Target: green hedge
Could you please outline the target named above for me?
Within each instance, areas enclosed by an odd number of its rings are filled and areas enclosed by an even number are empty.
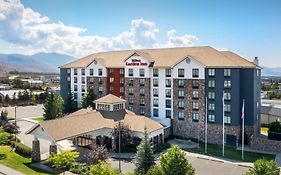
[[[23,156],[27,157],[31,157],[32,149],[27,146],[21,143],[15,143],[15,152]]]
[[[274,132],[281,133],[281,123],[277,121],[270,123],[269,126],[269,132]]]

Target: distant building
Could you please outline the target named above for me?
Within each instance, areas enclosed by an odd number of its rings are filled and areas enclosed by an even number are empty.
[[[25,83],[29,84],[31,86],[42,86],[43,85],[43,81],[41,80],[27,79],[21,79],[21,81],[23,81]]]
[[[281,122],[281,106],[276,105],[272,105],[266,104],[268,105],[262,105],[261,108],[261,124],[262,124],[266,125],[271,123],[277,121]]]

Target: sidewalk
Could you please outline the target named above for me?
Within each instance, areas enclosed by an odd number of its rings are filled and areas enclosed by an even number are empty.
[[[8,167],[4,165],[0,164],[0,174],[7,175],[24,175],[24,174],[20,172]]]

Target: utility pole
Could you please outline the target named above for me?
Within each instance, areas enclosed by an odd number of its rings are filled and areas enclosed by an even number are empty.
[[[120,156],[121,152],[121,128],[120,121],[118,122],[119,134],[119,157],[118,155],[119,159],[119,168],[120,174],[122,172],[121,169],[121,154]]]

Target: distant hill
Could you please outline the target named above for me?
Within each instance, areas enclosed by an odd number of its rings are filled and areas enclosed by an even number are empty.
[[[59,72],[59,71],[58,67],[67,63],[73,60],[74,58],[70,56],[56,53],[36,53],[38,54],[31,55],[11,54],[0,54],[0,69],[3,71],[1,72],[13,70],[15,69],[19,71],[40,72]]]
[[[272,76],[281,77],[281,68],[275,68],[263,67],[262,70],[262,76]]]

